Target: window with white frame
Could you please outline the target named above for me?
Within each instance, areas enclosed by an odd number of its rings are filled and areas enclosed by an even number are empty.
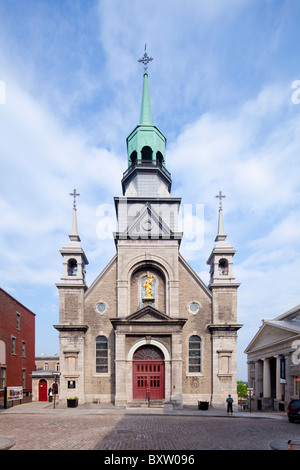
[[[22,341],[22,357],[25,358],[26,356],[26,345],[24,341]]]
[[[96,373],[108,373],[108,341],[106,337],[104,336],[98,336],[96,339]]]
[[[198,335],[194,335],[190,337],[189,342],[189,364],[188,369],[189,373],[201,373],[201,339]]]
[[[16,315],[16,329],[19,330],[20,330],[20,317],[21,317],[20,313],[17,312]]]
[[[11,350],[11,352],[14,356],[16,353],[16,338],[14,337],[12,337]]]

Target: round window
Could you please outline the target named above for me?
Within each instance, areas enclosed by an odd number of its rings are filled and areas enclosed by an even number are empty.
[[[96,310],[100,313],[102,313],[106,311],[106,304],[103,302],[99,302],[96,306]]]
[[[196,313],[198,312],[200,307],[198,303],[196,302],[192,302],[191,304],[190,302],[189,308],[190,312],[195,314]]]
[[[150,231],[152,227],[152,222],[150,218],[148,219],[147,220],[143,222],[142,227],[145,231]]]

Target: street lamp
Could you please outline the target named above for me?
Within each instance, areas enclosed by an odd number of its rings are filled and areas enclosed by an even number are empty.
[[[249,394],[250,408],[250,414],[251,412],[251,393],[253,392],[253,388],[247,388],[247,390]]]
[[[53,406],[55,410],[55,402],[57,391],[57,378],[60,377],[61,373],[62,372],[54,372],[53,371],[52,376],[55,377],[55,388],[54,393],[55,391],[54,396],[54,404]]]

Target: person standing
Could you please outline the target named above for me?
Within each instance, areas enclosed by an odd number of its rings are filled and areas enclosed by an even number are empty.
[[[230,394],[229,393],[227,400],[226,398],[227,407],[227,411],[228,415],[231,414],[233,414],[233,401],[234,401]]]

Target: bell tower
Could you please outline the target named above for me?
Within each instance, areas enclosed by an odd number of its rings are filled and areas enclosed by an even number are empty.
[[[237,400],[236,387],[237,378],[236,374],[237,366],[237,331],[243,326],[237,323],[237,290],[240,284],[236,283],[233,273],[233,258],[235,251],[231,245],[227,240],[227,236],[224,231],[222,200],[226,196],[220,191],[216,197],[219,198],[219,210],[218,231],[215,241],[215,245],[207,262],[210,267],[210,279],[209,288],[212,294],[212,323],[208,326],[212,333],[212,380],[213,384],[212,403],[224,403],[229,393],[236,403]]]
[[[74,192],[69,194],[74,198],[73,206],[72,223],[71,232],[69,236],[69,240],[60,251],[63,259],[63,271],[60,283],[56,284],[60,291],[67,289],[82,295],[87,288],[85,278],[85,272],[86,274],[85,266],[89,263],[80,243],[81,241],[78,233],[76,199],[79,195],[74,188]],[[73,322],[75,321],[80,322],[82,317],[81,309],[72,310],[72,315],[64,313],[63,318],[60,318],[60,322]]]
[[[61,377],[60,384],[60,398],[67,398],[75,395],[84,401],[84,339],[88,326],[83,324],[84,312],[84,294],[87,289],[85,278],[85,266],[89,263],[80,243],[80,238],[78,234],[77,221],[76,199],[79,195],[74,188],[73,193],[69,194],[74,197],[71,233],[69,236],[69,240],[60,251],[63,259],[63,272],[60,281],[56,285],[59,290],[59,325],[53,325],[59,332],[60,364]]]
[[[169,197],[172,183],[170,173],[167,171],[165,162],[166,144],[166,138],[160,130],[153,123],[148,79],[147,66],[153,59],[147,55],[146,48],[143,58],[138,61],[144,64],[143,88],[139,123],[127,137],[128,170],[124,173],[122,181],[123,196],[128,197],[140,196],[145,197],[149,196],[156,197]]]
[[[234,286],[238,288],[239,284],[235,284],[235,279],[233,273],[233,258],[235,251],[231,245],[227,240],[227,236],[224,231],[223,211],[222,204],[222,199],[227,197],[220,191],[216,198],[219,198],[219,207],[218,232],[215,241],[215,245],[207,262],[210,267],[210,281],[209,286],[212,291],[216,287]]]
[[[143,87],[139,123],[128,136],[126,141],[128,158],[128,167],[123,176],[122,183],[123,197],[116,197],[115,202],[118,221],[118,232],[114,233],[116,245],[120,245],[119,240],[143,240],[176,239],[180,245],[181,235],[178,231],[178,216],[181,199],[170,196],[172,182],[171,175],[167,169],[165,157],[166,149],[166,139],[162,132],[153,123],[148,80],[147,66],[149,62],[153,60],[147,53],[145,48],[144,57],[138,61],[144,64]]]

